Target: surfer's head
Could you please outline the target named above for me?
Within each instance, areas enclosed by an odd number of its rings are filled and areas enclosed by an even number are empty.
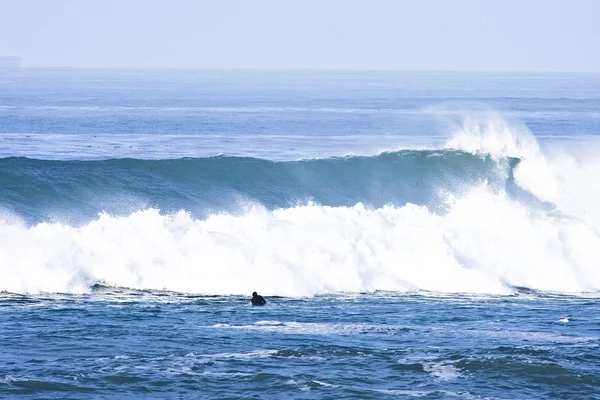
[[[257,292],[253,292],[252,295],[253,297],[257,296]]]

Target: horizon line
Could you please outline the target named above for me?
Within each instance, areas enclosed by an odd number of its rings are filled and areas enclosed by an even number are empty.
[[[111,70],[134,71],[209,71],[214,72],[218,71],[231,72],[241,71],[250,72],[258,72],[262,71],[269,72],[351,72],[359,73],[372,72],[423,73],[456,73],[495,74],[581,74],[600,75],[600,71],[578,70],[563,71],[557,70],[487,70],[475,69],[471,70],[465,69],[407,69],[385,68],[342,68],[320,67],[177,67],[155,66],[56,66],[34,65],[25,65],[21,64],[17,69],[60,70]]]

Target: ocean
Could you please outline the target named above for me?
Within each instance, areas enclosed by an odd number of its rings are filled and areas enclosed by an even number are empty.
[[[144,398],[369,399],[404,398],[441,399],[600,399],[600,74],[466,73],[367,71],[228,71],[23,68],[0,73],[0,398],[71,399]],[[252,307],[249,299],[255,290],[267,299],[266,307]]]

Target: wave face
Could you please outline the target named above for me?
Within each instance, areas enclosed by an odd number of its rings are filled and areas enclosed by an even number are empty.
[[[371,157],[352,157],[283,162],[231,157],[170,160],[43,161],[19,158],[0,159],[1,201],[5,209],[0,218],[0,290],[21,293],[57,292],[78,293],[90,291],[97,284],[142,289],[159,289],[202,294],[247,294],[255,290],[268,295],[305,296],[328,293],[387,290],[510,294],[517,288],[571,293],[600,292],[600,220],[597,209],[600,191],[596,183],[600,165],[592,158],[576,158],[564,152],[544,153],[526,128],[509,124],[499,118],[484,122],[468,121],[441,150],[399,151]]]
[[[152,160],[124,159],[93,161],[54,161],[19,158],[0,159],[0,179],[4,184],[0,200],[10,211],[24,217],[30,222],[53,220],[85,222],[102,211],[122,217],[141,208],[157,208],[168,213],[184,209],[197,216],[204,217],[218,211],[235,211],[243,203],[258,203],[269,209],[288,207],[309,201],[332,206],[350,206],[360,202],[371,207],[380,207],[387,204],[401,205],[407,203],[435,205],[441,193],[452,192],[486,181],[502,186],[510,173],[510,162],[502,169],[489,157],[483,157],[456,150],[407,150],[368,157],[350,157],[280,162],[251,158],[230,157],[190,158],[171,160]]]

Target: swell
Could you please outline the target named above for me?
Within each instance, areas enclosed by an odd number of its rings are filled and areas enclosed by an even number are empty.
[[[518,159],[505,158],[502,162],[495,161],[488,155],[475,155],[455,150],[406,150],[369,157],[349,157],[280,162],[244,157],[187,158],[170,160],[117,159],[93,161],[54,161],[23,158],[0,158],[0,203],[4,209],[13,212],[31,223],[47,220],[87,221],[103,211],[116,215],[127,215],[137,210],[153,207],[168,213],[184,209],[198,216],[206,216],[218,211],[232,211],[239,209],[240,203],[257,202],[269,209],[288,207],[309,201],[331,206],[351,206],[359,202],[375,207],[391,204],[401,205],[408,202],[436,207],[442,194],[459,192],[485,181],[494,186],[505,186]]]

